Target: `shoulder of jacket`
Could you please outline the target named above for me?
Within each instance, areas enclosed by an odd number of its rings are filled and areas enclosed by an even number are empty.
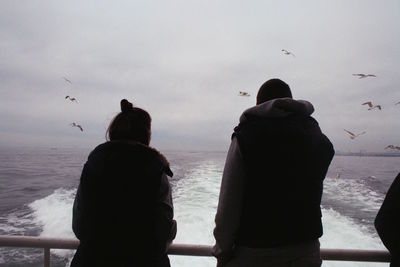
[[[154,155],[154,156],[161,164],[166,174],[171,177],[173,176],[173,174],[170,168],[170,164],[168,160],[164,154],[163,154],[158,150],[152,147],[143,145],[144,144],[139,144],[142,146],[146,147],[150,153]]]
[[[150,146],[143,144],[139,142],[131,141],[110,141],[100,145],[98,146],[107,145],[119,144],[125,146],[127,145],[133,147],[136,152],[143,153],[143,156],[144,155],[148,156],[151,161],[158,166],[163,169],[163,170],[168,176],[172,177],[174,175],[173,174],[170,168],[170,165],[167,159],[161,152],[154,148]]]

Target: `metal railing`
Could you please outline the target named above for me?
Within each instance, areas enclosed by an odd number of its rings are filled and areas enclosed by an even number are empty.
[[[50,267],[50,249],[68,249],[73,250],[77,248],[79,244],[79,240],[73,239],[49,238],[45,237],[23,236],[5,236],[0,235],[0,247],[10,247],[33,248],[44,248],[44,267]],[[372,262],[390,262],[390,255],[388,251],[380,250],[370,250],[348,249],[321,249],[321,256],[323,260],[334,261],[349,261]],[[195,256],[201,256],[212,257],[211,253],[212,247],[208,245],[176,244],[172,244],[168,251],[168,255]]]

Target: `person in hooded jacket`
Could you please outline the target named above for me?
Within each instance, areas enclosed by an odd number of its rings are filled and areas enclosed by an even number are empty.
[[[162,154],[149,146],[151,134],[151,116],[144,110],[134,106],[124,98],[121,102],[121,111],[111,122],[107,132],[109,141],[99,145],[90,154],[83,168],[73,207],[73,215],[72,228],[80,243],[71,263],[72,267],[82,266],[97,267],[107,266],[120,267],[134,266],[169,267],[170,263],[166,252],[176,233],[176,222],[173,218],[173,207],[170,184],[167,176],[173,175],[168,162]]]
[[[306,101],[293,99],[289,85],[278,79],[272,79],[265,82],[258,91],[256,106],[249,108],[241,115],[239,125],[234,129],[224,168],[217,211],[215,218],[214,236],[216,241],[212,253],[217,259],[217,267],[251,266],[256,267],[260,266],[287,267],[291,266],[304,267],[315,267],[321,265],[319,238],[322,234],[321,211],[320,206],[324,179],[334,154],[333,146],[329,140],[322,132],[317,122],[311,115],[314,110],[312,104]]]
[[[394,180],[389,189],[386,195],[381,207],[378,212],[374,222],[375,227],[382,241],[385,246],[389,251],[391,256],[391,260],[390,267],[400,267],[400,172]]]

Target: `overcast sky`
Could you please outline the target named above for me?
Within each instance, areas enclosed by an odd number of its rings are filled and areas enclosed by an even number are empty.
[[[238,1],[232,0],[98,1],[29,1],[1,0],[0,8],[0,146],[93,147],[105,140],[105,132],[111,119],[118,113],[120,99],[125,98],[148,111],[152,117],[153,146],[160,149],[193,150],[227,150],[231,133],[242,111],[255,104],[255,96],[261,84],[271,78],[281,78],[290,85],[295,99],[309,100],[315,107],[314,117],[318,120],[323,131],[331,140],[337,151],[383,151],[388,144],[400,145],[400,105],[395,105],[400,99],[400,1],[341,0],[323,1]],[[382,105],[383,109],[370,111],[360,104],[367,101]],[[356,133],[367,132],[352,141],[342,129],[347,129]],[[376,78],[357,79],[352,73],[376,74]],[[70,126],[71,121],[83,125],[84,132]],[[251,97],[238,97],[239,90],[249,92]],[[66,94],[76,98],[79,103],[73,103],[65,99]],[[292,51],[296,57],[284,55],[281,49]],[[67,82],[62,78],[67,77],[72,83]]]

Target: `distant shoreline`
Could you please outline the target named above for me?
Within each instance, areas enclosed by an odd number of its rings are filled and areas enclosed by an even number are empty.
[[[370,152],[344,152],[336,151],[335,155],[342,156],[351,156],[370,157],[400,157],[400,153],[388,153]]]
[[[86,152],[90,152],[94,147],[80,147],[76,146],[68,147],[58,146],[60,147],[36,146],[8,146],[0,145],[0,150],[14,150],[45,150],[54,151],[58,150],[62,151],[65,150],[69,151],[74,150],[82,150]],[[370,157],[400,157],[400,152],[351,152],[335,151],[335,156],[349,156]],[[215,153],[220,154],[227,153],[227,150],[207,150],[195,149],[179,150],[163,148],[160,148],[160,151],[163,151],[165,153],[180,153],[178,152],[187,153]]]

